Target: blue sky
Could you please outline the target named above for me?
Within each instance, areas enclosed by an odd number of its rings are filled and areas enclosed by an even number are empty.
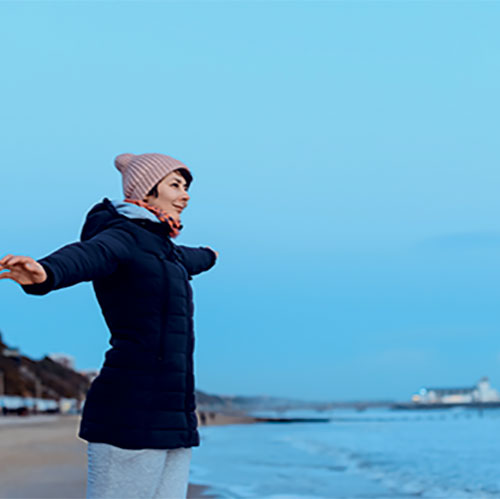
[[[221,394],[264,394],[322,400],[407,398],[423,385],[472,385],[484,374],[500,389],[500,231],[499,164],[500,4],[488,2],[2,2],[0,39],[4,76],[0,81],[1,184],[0,254],[24,254],[38,258],[78,238],[86,212],[104,197],[121,198],[120,179],[112,160],[119,153],[164,152],[189,164],[195,178],[179,244],[211,245],[221,253],[217,267],[193,280],[196,303],[196,377],[198,389]],[[37,358],[49,352],[66,352],[76,357],[78,368],[99,368],[110,339],[88,283],[40,297],[27,296],[13,281],[0,281],[0,326],[6,342]]]

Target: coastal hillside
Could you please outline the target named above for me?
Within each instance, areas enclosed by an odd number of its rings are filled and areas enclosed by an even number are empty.
[[[40,360],[35,360],[20,354],[18,349],[10,347],[4,343],[0,334],[0,395],[15,395],[25,397],[32,397],[58,400],[62,398],[73,398],[82,401],[90,385],[90,381],[86,376],[55,361],[46,356]]]

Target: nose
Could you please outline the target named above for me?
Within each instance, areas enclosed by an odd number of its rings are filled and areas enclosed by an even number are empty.
[[[189,201],[190,197],[187,191],[185,191],[182,195],[181,197],[183,201],[187,203]]]

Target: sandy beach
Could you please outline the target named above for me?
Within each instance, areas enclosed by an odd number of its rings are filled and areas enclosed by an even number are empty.
[[[55,498],[84,498],[86,487],[86,442],[77,437],[79,416],[33,416],[29,417],[8,416],[0,418],[0,499]],[[252,418],[246,418],[216,414],[213,418],[207,419],[206,424],[215,425],[252,422]],[[188,491],[188,499],[214,497],[209,495],[205,486],[190,483]]]

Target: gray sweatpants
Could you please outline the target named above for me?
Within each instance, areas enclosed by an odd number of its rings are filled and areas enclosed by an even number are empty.
[[[127,498],[142,499],[186,499],[192,448],[184,448],[159,450],[155,449],[129,450],[102,443],[87,443],[88,463],[87,499],[123,499]]]

